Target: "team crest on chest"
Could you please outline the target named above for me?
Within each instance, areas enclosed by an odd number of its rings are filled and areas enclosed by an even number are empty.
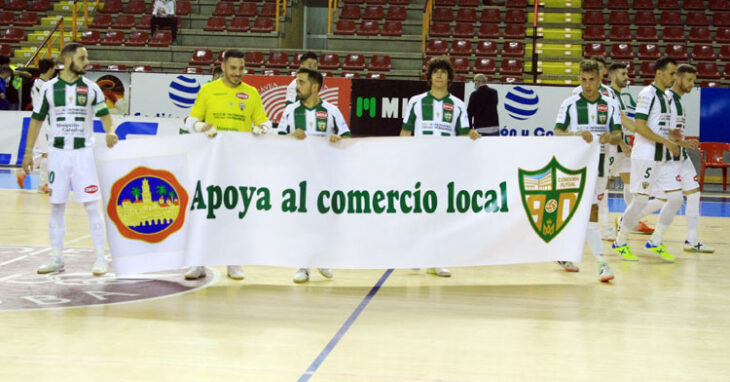
[[[444,105],[443,103],[444,117],[444,121],[447,122],[451,122],[453,117],[453,115],[454,105],[445,103]]]
[[[76,95],[77,105],[81,106],[85,106],[87,103],[88,97],[87,97],[89,90],[87,87],[77,87],[76,90]]]
[[[243,112],[245,110],[246,106],[246,104],[242,102],[240,103],[238,103],[239,109]]]

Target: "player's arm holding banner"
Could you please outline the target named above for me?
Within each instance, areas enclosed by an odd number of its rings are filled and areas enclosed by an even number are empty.
[[[180,131],[184,133],[194,132],[203,133],[212,138],[217,135],[217,129],[211,124],[205,122],[205,118],[207,109],[206,105],[208,101],[208,87],[204,85],[200,90],[197,96],[189,116],[185,120],[185,131]]]
[[[351,138],[352,136],[348,126],[341,112],[338,108],[333,107],[331,110],[334,126],[334,134],[330,135],[329,138],[330,142],[335,143],[339,141],[344,138]]]
[[[561,105],[554,130],[555,136],[581,136],[587,143],[591,143],[593,139],[592,134],[588,131],[584,130],[582,131],[571,131],[571,118],[570,109],[573,104],[571,98],[567,98]]]
[[[262,101],[258,92],[254,92],[251,107],[253,107],[252,119],[254,126],[251,132],[255,135],[265,134],[272,130],[272,124],[269,119],[263,107]]]

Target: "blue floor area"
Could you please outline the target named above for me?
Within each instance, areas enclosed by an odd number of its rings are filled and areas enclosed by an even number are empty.
[[[701,216],[714,217],[730,217],[730,195],[726,196],[701,196],[700,212]],[[0,189],[19,189],[16,179],[16,169],[0,169]],[[620,213],[624,211],[626,207],[622,194],[617,192],[611,192],[609,195],[609,210],[614,213]],[[34,190],[37,188],[38,176],[34,174],[25,178],[24,189]],[[677,214],[684,215],[685,209],[684,204]]]

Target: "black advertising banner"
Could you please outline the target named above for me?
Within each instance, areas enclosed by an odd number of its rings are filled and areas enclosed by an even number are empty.
[[[426,81],[393,80],[373,79],[352,79],[352,98],[350,112],[350,130],[354,136],[398,136],[401,129],[403,117],[406,112],[408,101],[412,96],[428,91],[429,87]],[[450,93],[463,100],[464,94],[464,82],[458,82],[451,84]]]

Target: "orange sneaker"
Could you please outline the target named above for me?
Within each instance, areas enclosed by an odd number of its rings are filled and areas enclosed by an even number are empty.
[[[645,222],[640,221],[636,226],[633,231],[636,233],[643,234],[652,234],[655,230],[644,223]]]
[[[16,173],[16,177],[17,183],[20,189],[23,189],[24,187],[24,183],[26,178],[26,174],[22,171],[20,171]]]

